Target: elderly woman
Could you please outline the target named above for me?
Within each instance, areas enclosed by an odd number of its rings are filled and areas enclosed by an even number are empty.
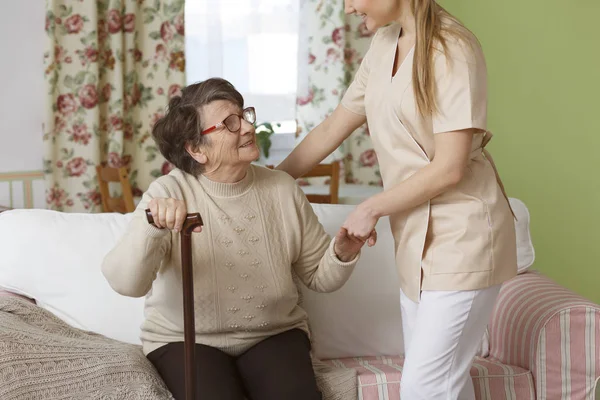
[[[333,240],[326,234],[303,193],[292,178],[285,173],[251,165],[259,156],[254,129],[255,111],[252,107],[244,108],[242,95],[228,82],[221,79],[210,79],[184,88],[181,96],[171,99],[166,115],[153,127],[153,135],[162,153],[176,168],[169,174],[154,181],[144,195],[124,236],[104,260],[102,271],[112,288],[122,295],[134,297],[146,296],[144,321],[141,334],[144,352],[156,368],[175,397],[182,400],[184,387],[183,317],[178,233],[188,212],[200,212],[205,224],[193,242],[196,333],[196,350],[198,398],[226,400],[305,400],[320,399],[309,352],[311,348],[306,312],[300,307],[295,277],[311,289],[320,292],[333,292],[345,283],[352,272],[364,242],[350,237],[342,228]],[[158,228],[148,224],[144,214],[146,208],[150,209]]]

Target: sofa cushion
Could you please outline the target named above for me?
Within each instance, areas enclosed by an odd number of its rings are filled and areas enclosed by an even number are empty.
[[[115,244],[126,228],[131,215],[64,213],[46,210],[14,210],[0,214],[0,243],[6,244],[3,254],[3,264],[0,270],[0,287],[36,299],[39,305],[75,327],[96,332],[112,338],[130,343],[139,343],[140,327],[143,320],[144,299],[123,297],[112,290],[101,273],[100,268],[103,257]],[[316,352],[319,357],[348,357],[362,355],[403,354],[397,278],[393,258],[393,241],[387,219],[382,219],[377,227],[379,234],[377,247],[365,248],[355,272],[345,287],[332,294],[319,294],[304,288],[305,308],[309,314]],[[315,212],[329,234],[335,235],[353,206],[314,204]]]
[[[388,218],[381,218],[377,224],[378,240],[376,246],[370,248],[366,246],[362,248],[360,260],[349,280],[342,288],[333,293],[321,294],[303,288],[303,306],[308,313],[313,337],[313,342],[316,355],[321,358],[338,358],[360,356],[374,356],[404,353],[402,335],[401,314],[399,301],[399,286],[394,257],[394,244]],[[329,235],[335,235],[349,214],[356,207],[351,205],[335,205],[313,204],[313,209]]]
[[[480,400],[487,399],[491,400],[504,399],[535,400],[533,377],[530,371],[514,366],[506,365],[490,359],[476,358],[470,372],[475,389],[476,399]],[[359,399],[366,400],[376,400],[399,399],[400,381],[404,361],[402,357],[360,357],[358,358],[327,360],[329,364],[335,366],[356,369],[358,376]]]
[[[113,291],[101,273],[100,266],[104,255],[109,251],[123,231],[130,217],[119,214],[88,214],[64,213],[46,210],[13,210],[0,213],[0,241],[3,245],[2,262],[0,269],[0,287],[36,300],[39,305],[75,327],[96,332],[117,340],[139,344],[140,326],[143,320],[143,298],[135,299],[122,296]]]

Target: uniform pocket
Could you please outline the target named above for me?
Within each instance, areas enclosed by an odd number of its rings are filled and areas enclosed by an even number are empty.
[[[429,235],[430,239],[428,259],[433,260],[429,270],[432,275],[439,274],[482,272],[493,270],[493,260],[492,256],[493,240],[491,221],[487,206],[483,201],[471,197],[458,198],[457,194],[445,196],[432,203],[430,229]]]

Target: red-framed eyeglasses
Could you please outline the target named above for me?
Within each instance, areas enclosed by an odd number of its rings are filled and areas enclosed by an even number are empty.
[[[242,115],[234,114],[230,115],[221,122],[202,131],[201,132],[202,135],[207,134],[211,132],[224,126],[232,133],[236,133],[240,130],[241,126],[241,122],[242,118],[250,124],[254,124],[256,120],[256,115],[254,107],[249,107],[242,110]]]

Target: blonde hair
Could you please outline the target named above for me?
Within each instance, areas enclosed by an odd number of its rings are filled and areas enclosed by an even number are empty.
[[[414,95],[416,99],[417,111],[423,116],[435,115],[438,110],[435,95],[436,91],[433,59],[437,44],[441,45],[442,51],[447,52],[447,38],[462,40],[469,44],[474,36],[461,22],[433,0],[410,0],[411,10],[415,18],[416,34],[416,39],[412,74]]]

